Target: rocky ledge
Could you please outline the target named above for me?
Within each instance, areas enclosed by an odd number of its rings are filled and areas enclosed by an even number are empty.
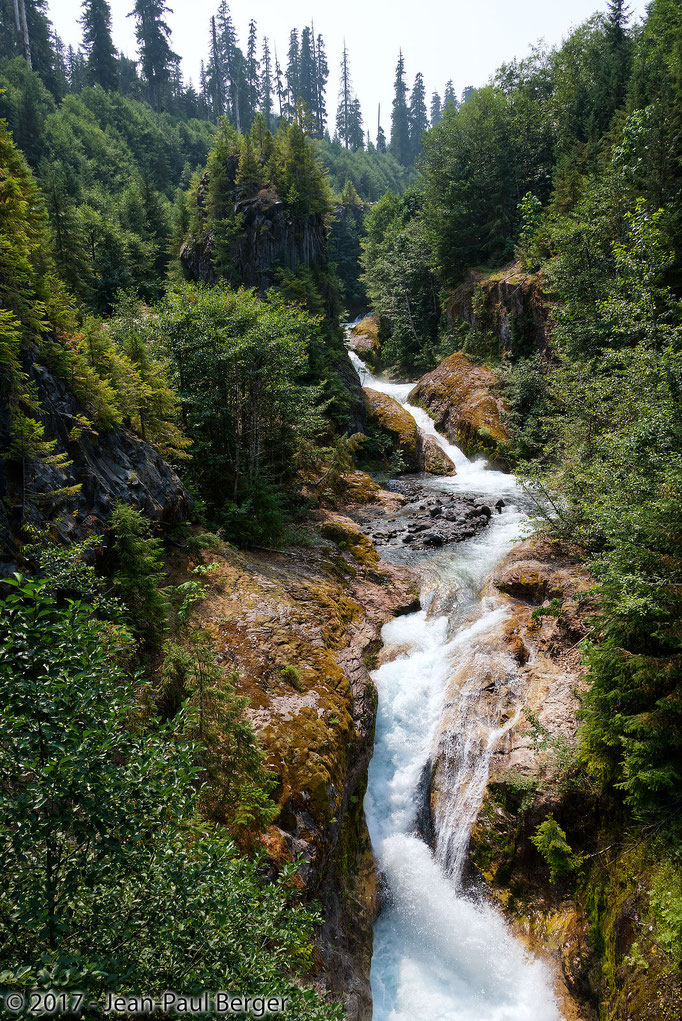
[[[251,699],[250,716],[266,748],[268,767],[276,773],[278,816],[265,837],[265,847],[274,868],[301,856],[300,876],[308,894],[322,903],[324,922],[317,944],[313,975],[321,987],[345,1001],[348,1021],[369,1021],[373,1013],[369,977],[377,896],[377,877],[363,809],[367,771],[373,748],[377,693],[370,676],[380,645],[380,629],[391,617],[418,607],[418,583],[410,571],[382,562],[373,544],[352,520],[337,512],[319,511],[316,536],[310,548],[260,551],[210,550],[200,556],[219,565],[207,576],[208,596],[193,609],[193,624],[211,636],[219,660],[237,671],[239,690]],[[192,564],[177,558],[175,583],[191,578]]]
[[[445,492],[436,492],[417,479],[403,479],[388,482],[389,491],[397,498],[398,510],[395,506],[383,507],[369,506],[358,510],[354,516],[364,531],[381,551],[390,548],[404,549],[408,546],[416,550],[434,549],[469,539],[488,526],[492,514],[503,512],[504,500],[488,503],[483,499]]]

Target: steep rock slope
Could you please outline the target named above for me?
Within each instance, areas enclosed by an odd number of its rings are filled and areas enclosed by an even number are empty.
[[[45,429],[45,441],[56,441],[52,453],[67,455],[68,461],[63,469],[35,457],[22,462],[0,458],[0,556],[4,571],[12,566],[23,526],[31,525],[41,530],[46,528],[65,541],[74,541],[102,528],[118,501],[140,508],[152,520],[170,524],[185,519],[192,510],[192,499],[173,470],[153,447],[123,428],[97,432],[77,428],[82,411],[67,384],[36,364],[27,368],[41,408],[40,420]],[[8,407],[0,402],[0,450],[6,450],[10,441],[11,422]]]
[[[238,671],[238,688],[251,699],[250,716],[266,747],[268,765],[280,779],[276,795],[279,814],[265,840],[274,865],[302,856],[301,873],[307,892],[322,902],[324,919],[314,971],[319,983],[347,1002],[349,1021],[367,1021],[371,1016],[369,973],[377,892],[377,878],[363,811],[363,798],[373,744],[377,694],[369,675],[378,647],[380,626],[399,612],[415,607],[417,585],[410,572],[381,562],[373,545],[350,519],[328,511],[320,514],[320,545],[305,551],[231,551],[228,557],[205,554],[221,566],[210,575],[210,594],[194,611],[194,622],[210,634],[220,660]]]
[[[485,275],[475,271],[470,272],[463,284],[452,293],[446,303],[446,312],[451,323],[456,326],[464,322],[479,332],[493,334],[496,339],[499,353],[516,357],[530,354],[534,351],[544,352],[549,348],[550,304],[544,292],[541,276],[525,272],[516,264],[492,274]]]

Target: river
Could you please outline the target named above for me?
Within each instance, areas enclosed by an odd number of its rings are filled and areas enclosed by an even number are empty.
[[[430,553],[378,551],[395,562],[408,563],[421,574],[421,610],[393,620],[384,627],[382,664],[372,675],[378,691],[377,730],[365,804],[372,844],[385,885],[382,911],[375,927],[371,980],[375,1021],[561,1021],[547,964],[531,955],[515,937],[500,912],[485,900],[462,886],[462,874],[470,835],[484,792],[493,748],[500,735],[514,723],[520,712],[503,722],[480,696],[480,671],[502,675],[508,670],[513,689],[512,667],[499,652],[493,664],[487,636],[503,622],[508,610],[500,598],[482,595],[484,583],[529,523],[527,502],[514,477],[491,469],[484,458],[471,460],[437,432],[427,413],[406,403],[413,384],[396,384],[372,376],[362,361],[350,352],[363,384],[396,398],[456,464],[457,476],[424,479],[432,491],[447,490],[506,501],[502,513],[493,515],[488,527],[473,539]],[[447,793],[434,824],[433,851],[416,831],[416,822],[424,795],[421,781],[439,746]],[[453,695],[452,677],[463,678]]]

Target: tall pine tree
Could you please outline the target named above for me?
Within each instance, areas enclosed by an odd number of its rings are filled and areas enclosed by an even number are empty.
[[[317,96],[314,39],[311,39],[311,30],[306,25],[301,34],[299,73],[299,87],[297,99],[302,99],[310,119],[313,132],[317,134],[317,118],[316,114]]]
[[[398,162],[407,167],[411,162],[411,149],[409,113],[407,101],[408,91],[405,81],[405,68],[403,55],[401,50],[399,55],[394,86],[394,96],[391,123],[391,150]]]
[[[83,30],[83,46],[87,56],[89,79],[107,91],[116,91],[118,83],[118,66],[111,33],[111,10],[107,0],[83,0],[80,23]]]
[[[445,89],[443,103],[443,114],[447,109],[454,110],[458,109],[459,104],[452,80],[447,82]]]
[[[428,130],[429,125],[426,105],[425,88],[422,73],[417,73],[410,98],[409,113],[409,118],[411,153],[412,163],[416,163],[421,151],[421,142],[423,134]]]
[[[440,95],[436,92],[433,92],[431,100],[431,125],[434,126],[442,122],[442,111]]]
[[[267,35],[263,39],[261,63],[262,70],[260,83],[261,107],[264,117],[266,127],[269,131],[272,125],[273,105],[273,77],[272,60]]]
[[[294,119],[296,110],[296,105],[299,94],[300,84],[300,53],[298,31],[294,29],[290,32],[286,74],[287,92],[286,114],[289,118]]]
[[[322,35],[318,33],[316,47],[316,67],[317,111],[318,133],[319,137],[323,137],[327,121],[326,94],[326,89],[329,76],[329,68],[327,60],[324,42]]]
[[[137,21],[136,32],[140,53],[143,77],[147,85],[151,105],[159,113],[168,97],[169,86],[180,57],[170,48],[170,30],[163,16],[171,9],[161,0],[136,0],[132,14]]]
[[[245,84],[247,115],[247,121],[244,127],[245,131],[249,129],[259,107],[260,95],[260,63],[257,57],[257,31],[256,22],[252,19],[249,25],[249,32],[247,46],[247,53],[245,69]]]

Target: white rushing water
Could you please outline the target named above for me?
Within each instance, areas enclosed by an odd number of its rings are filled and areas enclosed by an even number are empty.
[[[505,603],[494,597],[481,598],[481,589],[489,575],[520,536],[528,520],[522,495],[513,477],[490,469],[485,459],[471,460],[438,433],[427,413],[406,403],[412,384],[395,384],[372,376],[357,355],[349,353],[365,385],[395,397],[411,413],[423,431],[433,436],[456,465],[457,476],[425,480],[429,488],[505,500],[505,507],[476,538],[418,558],[413,550],[404,559],[420,569],[423,579],[421,611],[393,620],[383,628],[384,663],[372,674],[379,694],[376,738],[365,805],[372,843],[386,884],[385,905],[375,927],[371,980],[375,1021],[561,1021],[548,970],[515,939],[501,914],[487,902],[466,893],[459,885],[471,830],[485,789],[492,751],[498,737],[515,722],[515,715],[503,721],[491,715],[490,700],[480,700],[480,677],[512,686],[513,665],[500,653],[492,660],[484,638],[506,618]],[[417,833],[415,823],[421,804],[420,781],[440,739],[447,798],[435,824],[435,853]],[[454,698],[450,687],[453,677],[463,678]],[[443,719],[448,721],[446,748],[442,744]]]

